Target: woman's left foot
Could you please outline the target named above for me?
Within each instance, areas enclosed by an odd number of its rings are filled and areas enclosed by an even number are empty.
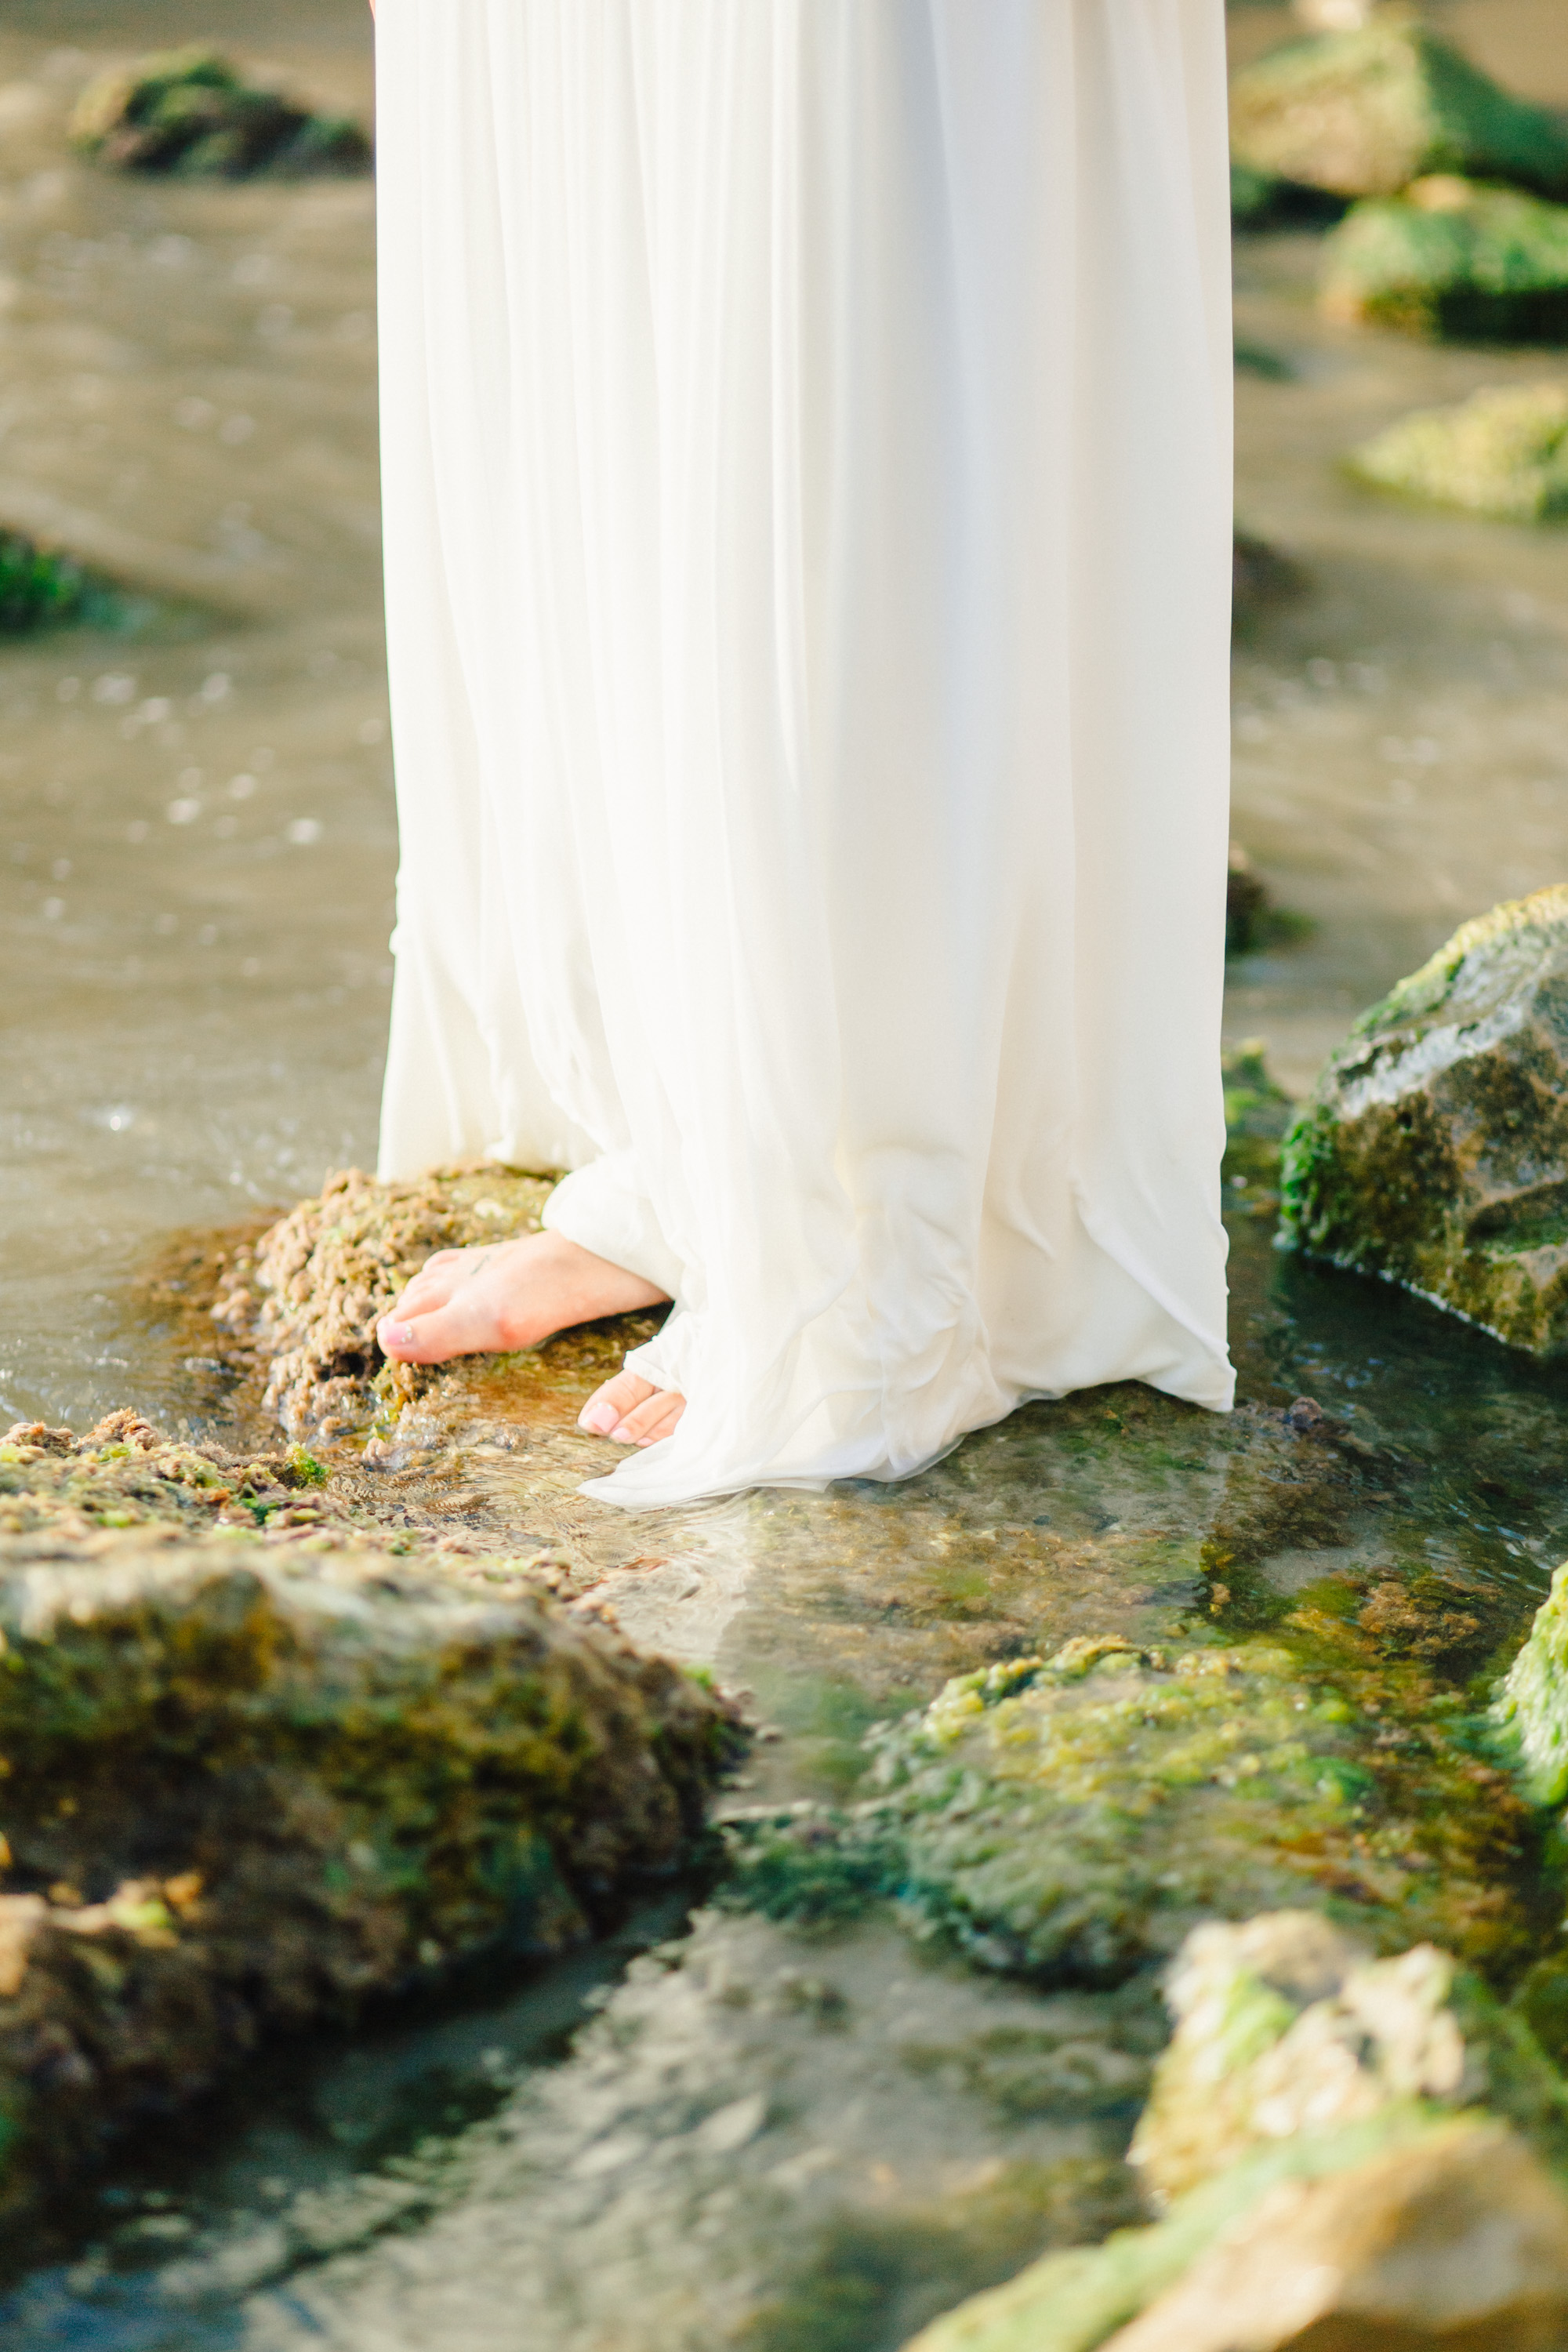
[[[670,1435],[685,1411],[685,1397],[674,1391],[659,1390],[639,1376],[625,1370],[602,1385],[584,1408],[577,1423],[584,1431],[624,1444],[647,1447]]]

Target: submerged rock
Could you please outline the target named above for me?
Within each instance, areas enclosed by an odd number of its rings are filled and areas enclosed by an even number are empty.
[[[1424,174],[1457,172],[1546,191],[1568,190],[1568,128],[1545,110],[1514,98],[1403,10],[1389,9],[1360,27],[1290,42],[1237,74],[1230,89],[1233,156],[1245,170],[1261,178],[1293,182],[1352,198],[1392,194]]]
[[[557,2065],[530,2070],[488,2121],[389,2173],[424,2196],[417,2229],[397,2217],[393,2242],[312,2261],[306,2211],[286,2306],[258,2294],[243,2312],[244,2341],[262,2352],[310,2336],[403,2352],[447,2344],[469,2352],[824,2352],[895,2344],[935,2312],[1046,2250],[1098,2236],[1136,2217],[1138,2200],[1120,2150],[1160,2021],[1146,1994],[1034,1996],[963,1969],[926,1966],[883,1921],[829,1938],[706,1911],[685,1936],[637,1959]],[[195,2246],[180,2263],[187,2308],[226,2267],[223,2243]],[[1121,2097],[1095,2095],[1094,2078],[1121,2067]]]
[[[103,625],[121,617],[124,599],[63,551],[43,547],[19,531],[0,530],[0,635],[26,634],[37,629],[81,621]]]
[[[1358,2352],[1426,2341],[1550,2348],[1568,2314],[1568,2205],[1555,2179],[1568,2152],[1568,2091],[1523,2024],[1445,1953],[1423,1946],[1380,1962],[1314,1912],[1287,1912],[1198,1930],[1184,1948],[1168,1986],[1178,2021],[1130,2153],[1170,2209],[1166,2219],[1089,2250],[1049,2257],[932,2325],[908,2352],[1075,2352],[1115,2345],[1126,2352],[1258,2352],[1329,2341]]]
[[[268,88],[247,85],[225,58],[208,49],[194,47],[145,57],[131,67],[100,76],[85,89],[70,119],[71,138],[81,150],[110,166],[128,171],[237,178],[264,173],[294,177],[317,173],[360,173],[370,167],[371,145],[358,124],[350,118],[315,114]]]
[[[1415,182],[1402,196],[1357,204],[1325,241],[1321,294],[1324,313],[1341,320],[1378,322],[1411,331],[1477,341],[1561,342],[1568,339],[1568,206],[1513,191],[1441,174]]]
[[[89,1440],[22,1424],[0,1448],[0,1710],[5,1884],[0,1910],[0,2200],[68,2174],[113,2130],[192,2098],[269,2030],[336,2016],[484,1950],[551,1948],[589,1929],[637,1884],[677,1865],[699,1825],[703,1795],[733,1741],[733,1710],[689,1677],[561,1608],[506,1561],[492,1591],[454,1587],[434,1550],[410,1557],[293,1517],[291,1498],[320,1475],[306,1456],[220,1466],[121,1414]]]
[[[1512,1344],[1549,1358],[1568,1351],[1568,888],[1557,887],[1500,907],[1464,926],[1434,958],[1362,1017],[1323,1073],[1285,1143],[1281,1239],[1315,1255],[1399,1283]]]
[[[1294,1651],[1267,1639],[1174,1655],[1142,1651],[1123,1637],[1073,1640],[1050,1660],[1025,1659],[952,1680],[931,1706],[873,1736],[872,1795],[846,1816],[762,1820],[741,1832],[732,1898],[785,1916],[819,1916],[888,1894],[917,1933],[954,1943],[983,1965],[1047,1981],[1114,1982],[1171,1956],[1196,1925],[1310,1900],[1363,1929],[1386,1951],[1429,1935],[1489,1966],[1518,1962],[1532,1932],[1511,1889],[1528,1820],[1502,1774],[1473,1754],[1456,1695],[1438,1693],[1416,1669],[1369,1668],[1365,1647],[1350,1630],[1319,1618],[1313,1643],[1300,1623]]]
[[[1274,605],[1300,589],[1302,576],[1298,565],[1266,541],[1239,528],[1233,534],[1233,616],[1238,630],[1268,606]]]
[[[1418,411],[1393,425],[1352,453],[1351,467],[1363,478],[1375,485],[1512,521],[1535,522],[1568,512],[1568,385],[1541,383],[1481,390],[1456,406]]]

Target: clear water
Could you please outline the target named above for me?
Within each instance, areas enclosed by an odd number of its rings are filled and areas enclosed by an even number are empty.
[[[124,1402],[176,1423],[212,1411],[212,1383],[184,1339],[140,1315],[133,1276],[161,1238],[282,1203],[374,1150],[394,845],[377,596],[369,189],[125,187],[68,160],[58,121],[91,60],[200,32],[257,58],[255,15],[228,0],[10,0],[0,26],[0,520],[66,516],[79,545],[158,591],[157,613],[128,636],[68,635],[1,649],[0,1411],[82,1422]],[[889,2352],[930,2309],[1128,2210],[1119,2168],[1149,2011],[981,1982],[871,1922],[826,1946],[759,1923],[708,1918],[657,1959],[631,1954],[683,1930],[678,1903],[526,1983],[477,1979],[443,2007],[280,2054],[200,2117],[148,2129],[73,2209],[48,2217],[0,2309],[7,2346],[135,2351],[527,2345],[531,2352],[658,2352],[745,2341],[756,2352]],[[1250,240],[1238,255],[1238,332],[1288,369],[1238,380],[1241,514],[1302,562],[1307,586],[1250,627],[1237,654],[1236,831],[1309,934],[1234,968],[1227,1022],[1300,1087],[1358,1008],[1493,899],[1562,879],[1568,866],[1568,541],[1375,499],[1335,471],[1344,447],[1406,408],[1561,368],[1552,357],[1443,351],[1325,328],[1311,313],[1310,238]],[[662,1519],[605,1581],[626,1629],[748,1686],[770,1726],[734,1802],[833,1794],[852,1783],[867,1724],[928,1696],[947,1674],[1090,1631],[1168,1627],[1204,1602],[1182,1541],[1215,1475],[1201,1437],[1119,1467],[1102,1425],[1035,1407],[905,1488],[757,1497]],[[1533,1366],[1396,1293],[1281,1258],[1237,1197],[1233,1332],[1245,1397],[1277,1403],[1308,1393],[1384,1454],[1391,1491],[1334,1552],[1264,1563],[1284,1590],[1336,1570],[1436,1570],[1463,1591],[1477,1633],[1451,1670],[1475,1674],[1513,1640],[1568,1544],[1567,1371]],[[368,104],[368,41],[356,0],[291,0],[266,10],[266,58],[333,103]],[[1444,14],[1514,82],[1568,105],[1568,29],[1552,0],[1468,0]],[[1281,11],[1250,6],[1233,17],[1240,47],[1279,32]]]

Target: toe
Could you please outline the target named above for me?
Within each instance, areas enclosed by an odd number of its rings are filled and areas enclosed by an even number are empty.
[[[658,1391],[626,1415],[614,1433],[616,1441],[644,1446],[656,1444],[671,1433],[684,1412],[685,1399],[675,1391]]]
[[[617,1430],[626,1414],[658,1393],[651,1383],[632,1373],[624,1370],[599,1387],[580,1413],[577,1426],[590,1433],[607,1436]]]

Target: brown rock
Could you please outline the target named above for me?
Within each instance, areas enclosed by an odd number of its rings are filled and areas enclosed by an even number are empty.
[[[1104,2352],[1558,2352],[1568,2337],[1568,2202],[1531,2152],[1504,2126],[1460,2122],[1329,2179],[1281,2183],[1219,2239],[1180,2282],[1109,2340]]]

